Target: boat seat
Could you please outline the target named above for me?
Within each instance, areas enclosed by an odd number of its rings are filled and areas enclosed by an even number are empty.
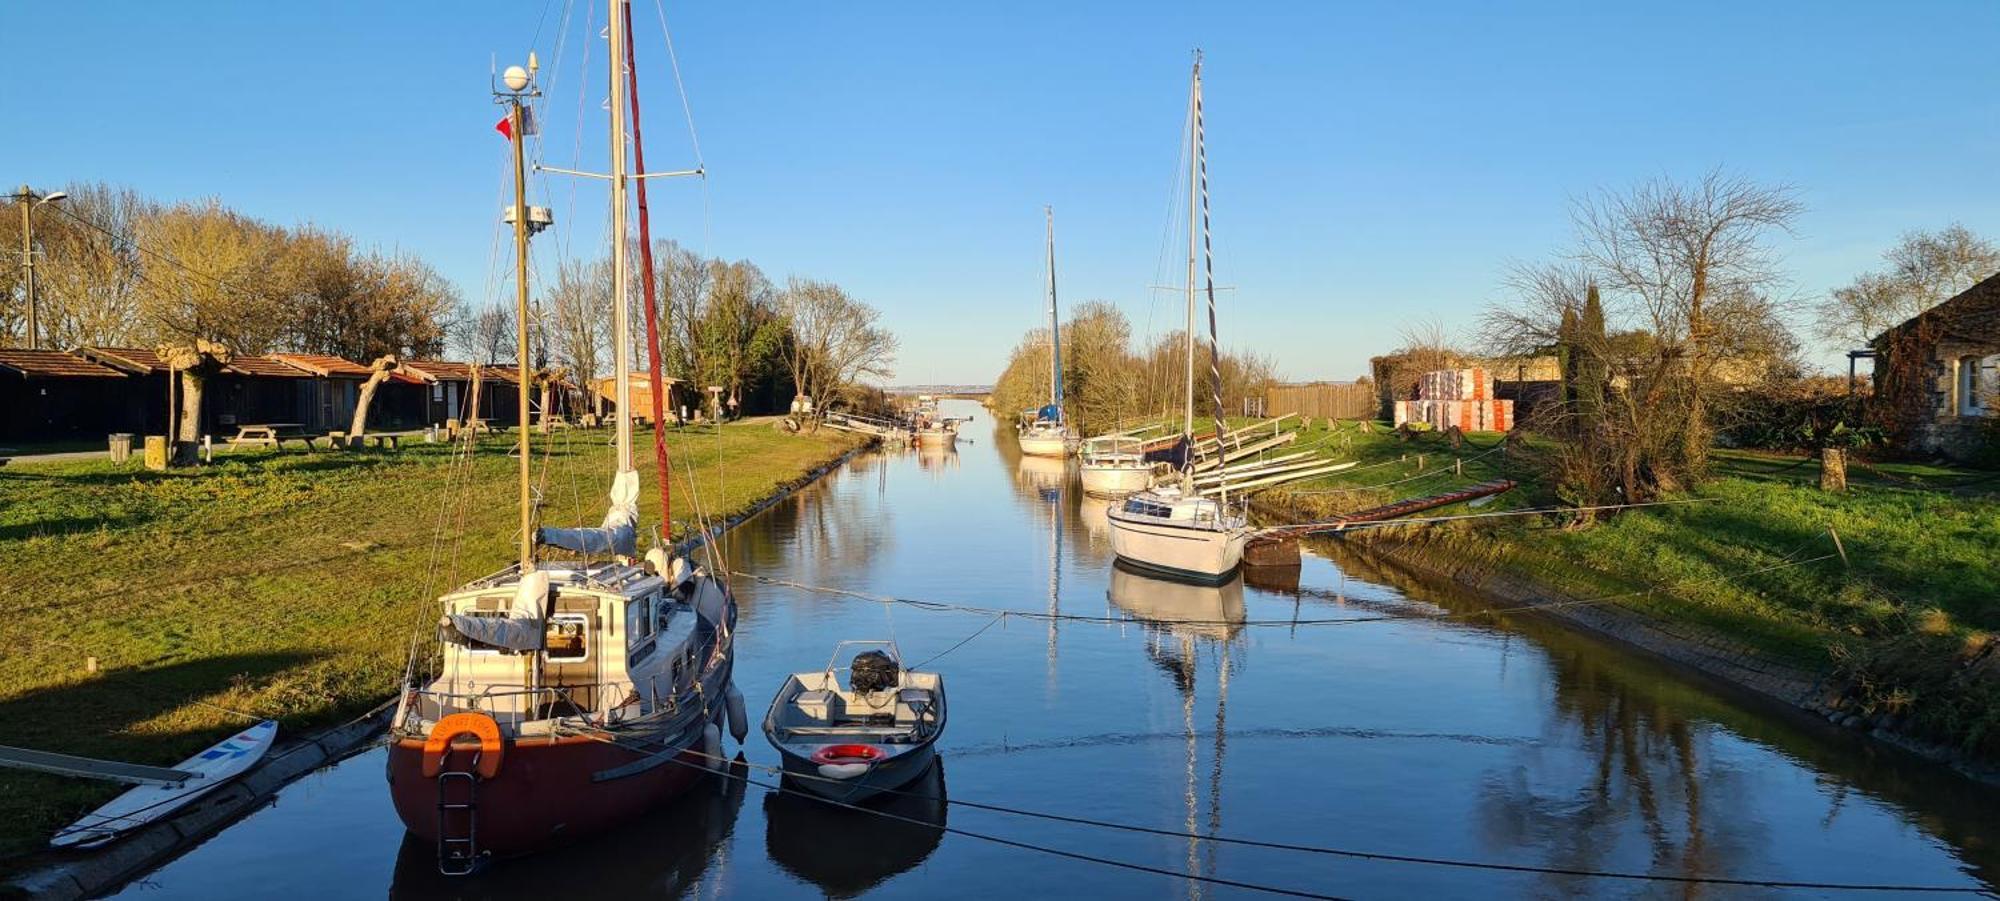
[[[932,692],[928,689],[914,688],[905,688],[898,691],[894,717],[898,723],[907,724],[916,723],[924,716],[932,713],[934,701]]]
[[[830,723],[844,715],[844,703],[837,692],[822,689],[803,691],[796,696],[792,703],[798,713],[809,719],[825,723]]]

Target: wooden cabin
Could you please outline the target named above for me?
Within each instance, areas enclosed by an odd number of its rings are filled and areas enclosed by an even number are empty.
[[[50,350],[0,349],[0,445],[12,446],[56,442],[85,441],[101,442],[112,432],[131,431],[127,422],[131,409],[127,399],[134,385],[125,373],[74,354]]]
[[[116,430],[141,435],[166,435],[169,426],[168,403],[168,366],[154,350],[139,348],[84,346],[73,352],[78,356],[125,373],[131,381],[123,391],[124,410],[121,419],[123,426]]]
[[[685,382],[672,378],[662,378],[665,390],[664,409],[666,420],[670,423],[679,422],[703,409],[703,400],[694,396],[684,388]],[[635,371],[629,377],[631,381],[630,394],[634,409],[633,414],[639,421],[648,422],[652,419],[652,396],[649,374]],[[596,379],[592,383],[592,401],[600,407],[607,418],[616,412],[616,377],[608,376]]]
[[[330,355],[294,353],[272,353],[270,358],[313,375],[314,379],[300,384],[300,406],[303,416],[302,423],[311,431],[323,432],[348,429],[351,425],[361,383],[367,380],[373,372],[366,366]]]

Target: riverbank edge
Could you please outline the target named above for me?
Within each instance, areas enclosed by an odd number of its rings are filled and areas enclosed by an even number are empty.
[[[310,774],[364,752],[388,731],[396,700],[393,692],[362,716],[303,739],[293,740],[251,770],[183,811],[113,842],[102,851],[28,870],[0,884],[0,898],[21,898],[36,901],[75,901],[107,895],[144,873],[174,860],[272,800],[279,791]],[[791,480],[779,484],[769,495],[730,515],[704,533],[684,538],[674,546],[679,553],[690,554],[712,535],[720,536],[845,466],[857,456],[879,447],[879,438],[861,442]]]
[[[1847,729],[1889,747],[1944,766],[1969,779],[2000,788],[2000,767],[1980,762],[1951,747],[1911,738],[1839,707],[1845,690],[1828,675],[1781,661],[1710,630],[1687,623],[1670,621],[1614,604],[1593,603],[1553,587],[1527,573],[1489,562],[1462,560],[1450,563],[1405,541],[1339,538],[1357,551],[1424,581],[1445,581],[1473,591],[1499,608],[1542,617],[1576,631],[1656,660],[1676,671],[1802,722],[1815,721],[1822,727]],[[1259,499],[1253,505],[1282,522],[1298,514],[1280,503]]]

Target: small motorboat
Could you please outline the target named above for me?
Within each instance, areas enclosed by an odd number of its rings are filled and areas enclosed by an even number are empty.
[[[941,675],[904,669],[896,644],[886,641],[843,641],[836,648],[825,670],[792,674],[774,698],[763,725],[766,737],[781,754],[784,771],[793,788],[845,803],[855,803],[887,790],[905,786],[925,773],[935,757],[933,746],[946,723],[946,701]],[[838,665],[845,654],[856,652],[847,666],[847,688],[841,687]]]

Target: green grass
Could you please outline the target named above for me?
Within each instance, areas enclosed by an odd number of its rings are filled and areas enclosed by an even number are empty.
[[[0,467],[0,562],[12,610],[0,625],[0,712],[8,744],[147,763],[171,764],[244,722],[227,710],[278,717],[291,732],[355,715],[392,694],[413,635],[434,616],[436,594],[508,563],[515,538],[514,467],[510,438],[497,435],[465,459],[446,445],[406,444],[400,453],[250,452],[221,455],[213,466],[159,473],[101,462]],[[721,431],[673,433],[676,519],[691,515],[684,467],[692,464],[705,508],[713,515],[744,508],[854,445],[838,433],[787,435],[760,420],[729,424]],[[603,514],[612,456],[607,432],[560,432],[536,452],[534,470],[548,524],[595,524]],[[117,791],[117,787],[0,769],[0,859],[37,848],[55,828]],[[659,521],[648,439],[641,435],[642,524]]]
[[[1849,679],[1857,710],[1901,716],[1926,737],[1957,744],[1990,759],[2000,758],[2000,690],[1990,664],[1961,673],[2000,625],[2000,474],[1926,464],[1852,465],[1849,491],[1837,494],[1817,490],[1818,462],[1805,457],[1718,450],[1714,478],[1676,499],[1698,502],[1628,511],[1582,529],[1545,517],[1502,518],[1364,535],[1416,543],[1458,560],[1470,557],[1575,597],[1619,596],[1611,603],[1700,628],[1790,663]],[[1302,442],[1334,459],[1354,459],[1369,467],[1282,489],[1267,499],[1288,515],[1316,518],[1504,476],[1523,485],[1479,512],[1552,505],[1553,494],[1530,463],[1498,452],[1467,463],[1463,475],[1421,476],[1485,452],[1500,436],[1474,434],[1456,451],[1434,434],[1407,442],[1384,430],[1360,431],[1310,432]],[[1436,514],[1469,512],[1458,506]]]

